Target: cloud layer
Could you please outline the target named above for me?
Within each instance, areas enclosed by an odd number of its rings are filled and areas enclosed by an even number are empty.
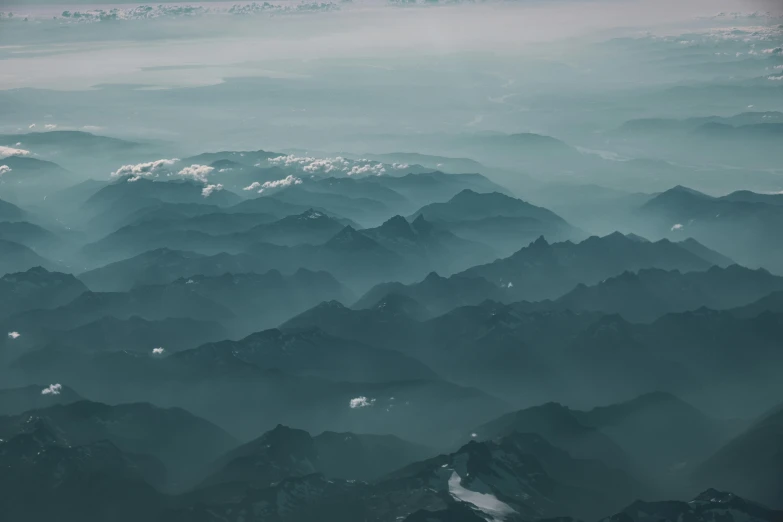
[[[206,184],[208,175],[215,170],[212,166],[194,164],[188,167],[182,169],[176,174],[179,176],[195,180]]]
[[[13,156],[27,156],[31,155],[31,152],[27,150],[5,146],[0,146],[0,159],[1,159]]]
[[[287,177],[278,180],[263,182],[265,183],[254,182],[242,189],[245,191],[257,190],[258,193],[262,193],[267,189],[285,188],[294,185],[298,185],[303,183],[303,180],[292,175],[288,175]]]
[[[131,165],[124,165],[117,170],[111,173],[111,176],[116,178],[128,176],[128,182],[132,182],[137,181],[142,178],[151,178],[158,177],[160,174],[168,171],[170,167],[180,160],[175,159],[163,159]]]
[[[42,395],[60,395],[62,390],[62,385],[58,383],[59,384],[51,384],[46,388],[44,388],[41,392]]]
[[[329,158],[318,158],[306,156],[286,155],[268,159],[268,163],[274,166],[279,166],[291,168],[298,168],[309,174],[341,174],[349,176],[366,175],[381,175],[386,173],[386,165],[366,159],[351,160],[340,156]],[[391,167],[395,169],[402,169],[409,168],[407,164],[395,164]]]
[[[202,196],[206,198],[208,197],[215,192],[223,190],[223,185],[221,184],[207,184],[202,190]]]
[[[369,399],[365,396],[361,396],[356,398],[351,399],[349,405],[351,409],[355,409],[368,407],[372,406],[377,401],[374,399]]]

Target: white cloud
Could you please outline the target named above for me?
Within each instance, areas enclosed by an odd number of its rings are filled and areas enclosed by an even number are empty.
[[[0,159],[13,156],[30,156],[31,152],[27,150],[15,148],[4,146],[0,146]]]
[[[292,175],[288,175],[287,177],[282,179],[271,181],[267,181],[260,185],[261,188],[257,191],[260,193],[267,189],[271,189],[288,187],[292,185],[298,185],[304,183],[301,179],[296,177]],[[256,184],[254,183],[244,189],[246,190],[253,190],[249,188]]]
[[[683,225],[678,223],[679,224],[676,224],[671,227],[671,231],[675,231],[683,229],[684,227]]]
[[[171,159],[162,159],[150,162],[141,163],[133,165],[124,165],[117,170],[111,173],[111,177],[119,177],[130,176],[128,180],[130,182],[137,181],[142,178],[148,178],[157,177],[160,173],[165,171],[179,160],[175,158]]]
[[[189,178],[205,183],[207,182],[207,177],[214,169],[213,167],[205,165],[199,165],[195,164],[188,167],[181,169],[176,175]]]
[[[57,125],[55,124],[46,124],[44,128],[46,129],[44,130],[53,130],[57,128]]]
[[[155,355],[162,355],[165,351],[165,349],[161,347],[157,347],[152,349],[152,354]]]
[[[0,177],[4,176],[3,175],[8,173],[12,171],[12,169],[6,165],[0,165]]]
[[[29,129],[34,129],[36,128],[36,124],[34,123],[33,123],[28,126]]]
[[[768,77],[768,80],[777,81],[783,81],[783,75],[779,75],[781,76],[772,76]]]
[[[304,183],[301,179],[291,175],[290,175],[285,178],[279,180],[269,181],[263,183],[255,182],[248,186],[242,189],[246,191],[255,190],[262,194],[266,189],[271,189],[288,187],[292,185],[298,185]]]
[[[308,157],[301,157],[293,155],[284,155],[273,158],[268,159],[269,164],[276,165],[282,165],[287,167],[300,165],[302,166],[307,165],[317,160],[316,158]]]
[[[44,388],[41,392],[42,395],[60,395],[60,394],[62,390],[62,385],[58,383],[59,384],[51,384],[46,388]]]
[[[783,47],[775,47],[777,48],[764,49],[761,53],[768,54],[783,54]]]
[[[210,196],[213,192],[223,190],[223,185],[221,184],[210,184],[205,186],[202,190],[202,196],[206,198]]]
[[[8,333],[8,337],[11,339],[16,339],[22,335],[18,333],[20,332],[14,331]]]
[[[347,173],[348,176],[362,175],[364,174],[375,175],[380,176],[386,172],[384,167],[382,163],[378,163],[374,165],[366,164],[361,166],[357,165],[353,166]]]
[[[342,170],[348,166],[348,161],[341,157],[337,157],[335,158],[318,159],[303,168],[304,171],[310,173],[315,173],[319,172],[328,173],[335,171]]]
[[[104,129],[104,127],[92,125],[85,125],[81,128],[85,131],[89,132],[93,132],[100,131]]]
[[[374,163],[366,159],[350,160],[340,156],[332,158],[319,158],[304,156],[287,155],[268,159],[269,164],[287,167],[297,167],[310,174],[332,174],[343,173],[350,176],[354,175],[369,174],[380,175],[386,172],[383,163]],[[405,164],[395,164],[393,168],[400,169],[404,169],[409,167]]]
[[[362,408],[371,406],[375,403],[375,399],[369,399],[363,396],[361,396],[350,400],[350,408],[353,409]]]
[[[280,165],[286,167],[301,167],[305,172],[312,173],[330,173],[334,171],[342,171],[347,170],[350,165],[349,161],[342,157],[328,158],[319,158],[304,156],[287,155],[274,158],[270,158],[268,162],[273,165]]]

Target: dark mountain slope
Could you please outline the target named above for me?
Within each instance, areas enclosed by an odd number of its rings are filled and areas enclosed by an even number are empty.
[[[127,404],[113,406],[87,401],[82,401],[64,405],[60,404],[10,417],[0,417],[0,435],[4,440],[24,431],[30,422],[43,422],[70,445],[81,446],[107,441],[128,453],[153,455],[166,465],[170,487],[180,487],[194,479],[194,474],[204,473],[206,464],[236,444],[233,438],[216,426],[181,409],[163,409],[145,403]]]
[[[783,278],[773,275],[763,269],[753,270],[733,265],[727,268],[713,267],[704,272],[690,272],[668,271],[657,269],[644,269],[636,273],[626,272],[616,277],[609,278],[594,286],[580,285],[554,302],[554,306],[561,309],[601,311],[607,313],[617,313],[632,321],[651,321],[668,313],[677,313],[706,307],[717,310],[734,308],[752,303],[773,291],[783,290]]]
[[[439,315],[457,307],[463,306],[476,305],[488,299],[502,301],[507,299],[506,289],[497,286],[479,277],[470,277],[457,275],[445,278],[433,272],[420,282],[409,285],[404,285],[400,283],[386,283],[375,286],[357,301],[353,306],[358,309],[365,309],[375,306],[388,295],[399,295],[407,297],[419,303],[427,309],[434,315]]]
[[[432,203],[423,207],[411,216],[412,218],[421,216],[431,221],[463,238],[487,244],[505,255],[512,252],[541,235],[560,240],[583,237],[583,234],[569,224],[559,216],[549,210],[500,193],[479,193],[465,189],[445,203]]]
[[[41,267],[34,267],[24,272],[20,272],[7,274],[0,278],[0,317],[6,316],[32,309],[53,308],[64,305],[71,301],[86,291],[87,287],[72,275],[56,272],[50,272]]]
[[[535,301],[556,298],[572,289],[579,283],[594,284],[627,271],[635,271],[645,268],[656,268],[681,271],[706,270],[713,263],[696,255],[690,249],[669,241],[645,242],[617,233],[602,237],[591,237],[579,243],[564,242],[550,244],[542,237],[509,257],[486,265],[477,266],[465,271],[464,275],[481,277],[509,289],[509,299]]]
[[[779,407],[763,416],[748,429],[730,441],[702,464],[693,471],[692,479],[698,486],[709,482],[721,488],[731,487],[740,494],[749,496],[778,509],[783,509],[783,424],[783,408]]]

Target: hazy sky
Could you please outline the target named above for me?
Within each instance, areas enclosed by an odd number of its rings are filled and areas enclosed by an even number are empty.
[[[62,89],[84,89],[104,83],[138,83],[162,86],[211,84],[231,76],[259,76],[278,77],[298,74],[292,61],[327,59],[375,58],[481,52],[535,55],[546,59],[549,51],[542,43],[580,37],[606,38],[606,30],[631,36],[651,29],[660,34],[675,33],[704,24],[697,19],[723,11],[743,11],[776,3],[729,0],[618,0],[498,3],[427,8],[396,8],[376,3],[341,4],[339,11],[289,15],[230,16],[217,14],[198,18],[128,21],[121,24],[68,24],[66,31],[53,31],[48,21],[41,27],[16,28],[6,23],[0,38],[0,88],[39,87]],[[160,67],[184,65],[209,66],[195,73],[184,69],[164,70]],[[225,4],[211,4],[210,9],[225,9]],[[264,63],[279,62],[268,68]]]
[[[98,22],[61,16],[67,8],[95,13],[94,8],[68,6],[16,8],[16,21],[0,20],[0,111],[4,112],[0,132],[21,132],[33,124],[94,130],[122,136],[166,138],[195,147],[310,147],[370,151],[405,145],[364,142],[367,136],[384,134],[409,136],[440,132],[534,132],[575,139],[577,145],[596,148],[590,138],[596,129],[611,128],[634,116],[733,114],[752,106],[759,110],[781,110],[780,98],[768,89],[776,84],[778,55],[763,52],[783,45],[782,19],[747,15],[773,3],[732,0],[587,0],[492,2],[477,4],[401,7],[382,2],[361,0],[315,11],[289,12],[303,5],[298,2],[280,3],[288,11],[228,15],[229,3],[199,4],[199,16],[183,16],[183,7],[170,5],[141,11],[125,5],[119,13],[127,20]],[[741,94],[671,98],[664,90],[677,85],[734,84],[748,82]],[[18,20],[24,11],[36,14],[28,22]],[[19,88],[56,90],[60,93],[23,90]]]

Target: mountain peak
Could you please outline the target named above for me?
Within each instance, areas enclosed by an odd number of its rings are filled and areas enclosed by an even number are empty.
[[[540,248],[544,248],[550,246],[549,242],[547,241],[543,235],[540,235],[534,242],[530,243],[530,247]]]
[[[670,189],[663,192],[661,195],[668,194],[680,194],[708,199],[712,199],[710,196],[694,189],[689,188],[682,185],[676,185]]]
[[[402,238],[410,240],[415,239],[415,232],[411,225],[403,216],[396,215],[383,223],[377,230],[386,237],[393,238]]]
[[[709,488],[698,495],[693,500],[696,502],[723,503],[729,502],[737,498],[733,493],[720,491],[713,488]]]
[[[336,300],[332,300],[328,301],[323,301],[314,308],[327,309],[336,309],[343,310],[348,308],[342,304],[342,303]]]
[[[380,249],[383,250],[380,244],[372,238],[348,225],[325,243],[324,246],[329,249],[335,250],[362,251],[368,252]]]
[[[516,199],[497,192],[491,192],[485,193],[481,192],[477,192],[471,189],[466,188],[461,191],[451,198],[450,202],[470,202],[484,200],[499,200]]]
[[[437,272],[433,271],[426,276],[422,282],[429,283],[437,282],[442,281],[446,279],[438,274]]]
[[[418,234],[423,235],[427,235],[432,231],[434,227],[432,223],[426,220],[423,214],[419,214],[411,224],[413,228]]]
[[[297,217],[303,220],[311,220],[322,219],[328,217],[324,213],[316,210],[312,208],[310,208],[304,212]]]

